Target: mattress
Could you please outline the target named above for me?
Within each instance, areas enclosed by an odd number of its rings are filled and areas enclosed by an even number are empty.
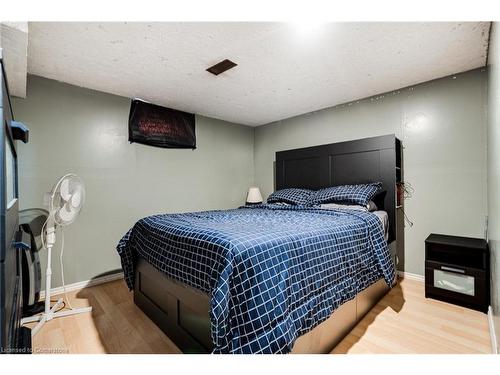
[[[389,217],[387,211],[377,210],[377,211],[370,212],[378,217],[382,224],[384,233],[384,237],[386,241],[388,241],[389,235]]]
[[[373,211],[369,211],[373,214],[378,217],[382,224],[384,233],[385,240],[388,241],[389,237],[389,217],[387,212],[382,210],[377,210]],[[340,204],[332,203],[334,204],[328,203],[330,204],[323,204],[318,207],[326,210],[336,209],[349,210],[362,211],[366,211],[366,208],[364,206],[356,205],[348,205]]]
[[[117,248],[128,285],[133,288],[135,263],[139,256],[170,277],[209,294],[211,301],[210,315],[212,339],[215,353],[289,353],[296,339],[328,318],[335,309],[381,278],[391,287],[394,279],[394,268],[384,236],[383,226],[378,216],[368,212],[339,210],[326,210],[296,206],[258,205],[234,210],[156,215],[139,220],[120,241]]]

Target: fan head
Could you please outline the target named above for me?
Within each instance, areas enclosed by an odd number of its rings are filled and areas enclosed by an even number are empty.
[[[85,198],[85,190],[83,182],[81,178],[74,174],[67,174],[58,181],[51,192],[50,207],[50,212],[53,217],[56,224],[62,226],[70,225],[77,217],[83,205]]]

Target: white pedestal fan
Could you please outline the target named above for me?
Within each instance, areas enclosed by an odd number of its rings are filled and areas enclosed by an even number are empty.
[[[51,308],[51,278],[52,272],[51,268],[52,248],[56,241],[56,228],[61,228],[70,224],[75,221],[83,205],[85,197],[85,191],[83,181],[76,175],[71,173],[63,176],[59,180],[54,186],[49,196],[49,215],[42,230],[43,247],[47,248],[47,261],[45,295],[45,308],[44,313],[22,319],[21,324],[33,322],[39,322],[31,331],[33,336],[36,335],[46,322],[55,318],[89,312],[92,310],[92,307],[78,308],[72,308],[68,310],[58,311],[63,306],[63,300],[61,297]]]

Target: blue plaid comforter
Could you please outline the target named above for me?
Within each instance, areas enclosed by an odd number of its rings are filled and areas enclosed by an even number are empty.
[[[382,277],[391,287],[395,276],[394,266],[389,254],[380,220],[371,213],[349,210],[328,210],[297,206],[259,205],[234,210],[155,215],[140,220],[126,233],[117,246],[128,286],[132,290],[134,283],[134,265],[137,258],[141,257],[172,278],[205,292],[211,296],[210,316],[214,353],[289,353],[296,339],[328,318],[334,310]]]

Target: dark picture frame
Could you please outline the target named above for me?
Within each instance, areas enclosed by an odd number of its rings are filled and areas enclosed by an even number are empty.
[[[195,115],[193,114],[164,107],[153,104],[137,99],[132,99],[129,116],[129,142],[164,148],[183,148],[196,149]]]

